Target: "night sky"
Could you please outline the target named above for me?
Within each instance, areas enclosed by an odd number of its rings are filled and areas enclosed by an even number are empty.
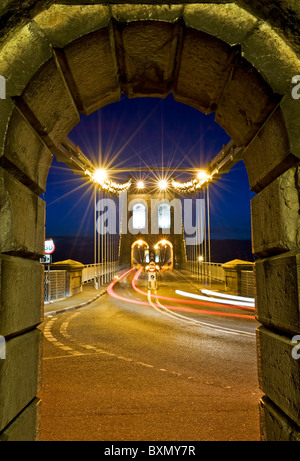
[[[214,114],[207,116],[195,109],[177,102],[169,95],[166,99],[146,98],[127,99],[124,95],[119,102],[107,106],[87,117],[81,115],[81,121],[70,133],[68,137],[90,158],[95,165],[107,165],[126,168],[164,165],[172,170],[178,167],[191,167],[204,168],[230,139],[224,130],[214,122]],[[49,173],[46,193],[41,196],[46,202],[46,234],[47,238],[57,236],[82,237],[93,236],[93,198],[88,185],[80,176],[76,175],[63,164],[54,160]],[[240,239],[249,240],[251,236],[250,201],[254,194],[250,192],[248,178],[244,164],[240,162],[227,174],[210,186],[211,220],[211,239]],[[185,181],[189,177],[177,176],[178,180]],[[120,182],[126,180],[126,176],[117,178]]]

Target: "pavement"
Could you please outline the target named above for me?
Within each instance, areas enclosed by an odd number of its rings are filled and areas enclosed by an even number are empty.
[[[174,272],[177,276],[181,277],[184,281],[189,283],[191,285],[198,291],[202,294],[201,291],[203,288],[218,292],[223,292],[223,294],[225,290],[225,286],[224,282],[218,281],[213,279],[211,280],[208,278],[203,277],[203,279],[198,280],[196,276],[191,275],[188,271],[183,270],[177,271],[179,270],[175,270]],[[227,294],[231,294],[236,295],[236,293],[230,291],[226,291]]]
[[[86,306],[94,301],[106,293],[107,288],[108,284],[101,286],[97,291],[94,287],[93,282],[83,285],[82,292],[74,295],[70,297],[44,304],[44,316],[55,315],[61,313],[70,311]]]

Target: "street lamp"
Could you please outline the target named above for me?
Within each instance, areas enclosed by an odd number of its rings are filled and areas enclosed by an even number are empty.
[[[107,173],[105,169],[97,169],[94,173],[92,177],[92,178],[95,182],[99,184],[103,184],[104,182],[107,178]]]
[[[200,263],[202,263],[204,259],[202,255],[201,254],[198,258],[198,263],[199,261],[198,268],[198,280],[199,282],[200,270]],[[203,270],[203,264],[201,264],[201,278],[202,280]]]
[[[201,171],[198,171],[197,177],[200,181],[204,181],[208,179],[209,177],[208,173],[204,170],[199,170]]]
[[[137,182],[137,188],[140,189],[144,189],[145,186],[143,181],[141,180]]]
[[[163,179],[159,181],[158,186],[160,190],[166,190],[168,188],[168,184],[167,180]]]

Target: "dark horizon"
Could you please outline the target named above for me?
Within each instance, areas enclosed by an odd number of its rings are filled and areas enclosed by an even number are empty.
[[[94,263],[94,237],[92,236],[80,237],[72,236],[50,236],[54,241],[56,248],[53,254],[53,262],[63,261],[69,259],[85,264],[85,265]],[[251,240],[235,239],[211,239],[211,258],[212,262],[223,263],[236,259],[254,262],[254,257],[251,248]]]

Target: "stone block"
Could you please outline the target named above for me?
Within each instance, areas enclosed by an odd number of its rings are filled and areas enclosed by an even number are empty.
[[[289,137],[290,145],[290,150],[293,155],[299,159],[300,157],[300,132],[299,128],[300,124],[300,101],[292,98],[290,94],[287,94],[282,100],[280,106],[283,114]],[[298,75],[300,72],[298,70]]]
[[[259,69],[262,76],[269,84],[276,93],[284,95],[290,92],[291,80],[293,76],[299,74],[300,64],[299,56],[287,42],[277,32],[268,22],[262,22],[253,32],[246,37],[242,44],[242,51],[245,58],[254,66]]]
[[[294,167],[284,173],[264,189],[251,200],[252,224],[252,250],[255,255],[262,257],[282,252],[296,250],[300,244],[300,220],[299,211],[298,168]]]
[[[6,345],[6,360],[0,360],[0,432],[33,400],[40,389],[42,358],[42,351],[41,347],[42,341],[42,331],[35,329],[7,340]]]
[[[258,363],[258,375],[260,388],[297,426],[300,426],[300,359],[296,360],[292,355],[292,351],[295,346],[292,342],[293,338],[272,332],[261,325],[257,331]]]
[[[0,121],[0,166],[1,164],[2,158],[4,150],[6,133],[8,128],[10,119],[15,107],[13,101],[9,98],[8,98],[4,100],[1,100]]]
[[[273,181],[280,175],[300,161],[291,152],[289,139],[284,118],[281,110],[279,107],[266,124],[243,154],[243,160],[246,166],[251,190],[257,193]]]
[[[218,105],[216,112],[216,120],[232,138],[233,141],[236,146],[244,146],[249,143],[275,107],[278,102],[271,89],[252,65],[244,59],[240,58],[235,67],[227,83]]]
[[[226,44],[220,40],[198,31],[188,29],[184,35],[176,82],[173,90],[175,99],[180,102],[190,105],[198,109],[207,114],[215,110],[220,97],[224,88],[225,83],[228,78],[233,66],[236,53]]]
[[[225,5],[220,2],[216,2],[212,4],[206,2],[204,3],[195,3],[191,5],[187,4],[185,5],[183,18],[187,26],[204,32],[219,38],[232,46],[242,43],[245,38],[252,32],[257,25],[258,21],[256,17],[234,3],[227,2]]]
[[[111,9],[111,13],[113,18],[117,21],[121,23],[126,23],[134,21],[152,21],[175,22],[181,18],[183,14],[183,5],[169,4],[131,4],[128,3],[124,4],[112,4]]]
[[[0,433],[0,441],[19,442],[31,442],[40,440],[40,431],[41,409],[41,402],[39,399],[35,398],[13,421],[12,423],[8,425],[6,429]]]
[[[50,43],[55,47],[62,48],[81,37],[97,30],[108,26],[111,16],[109,7],[103,4],[97,5],[78,5],[52,4],[49,9],[43,11],[35,16],[34,20],[40,29],[41,33],[45,35]]]
[[[300,254],[299,252],[290,252],[277,256],[263,259],[255,261],[256,287],[256,301],[257,317],[258,321],[268,327],[284,331],[289,334],[300,334]]]
[[[120,71],[121,87],[128,97],[149,96],[165,96],[169,93],[173,72],[177,48],[179,25],[163,22],[140,21],[115,27],[116,43],[116,47]]]
[[[45,192],[48,172],[53,158],[52,154],[33,129],[16,108],[11,117],[5,144],[5,148],[1,162],[2,166],[13,176],[32,190],[38,194]]]
[[[105,105],[118,101],[121,95],[119,84],[118,69],[115,56],[115,51],[111,45],[109,29],[101,29],[82,38],[74,42],[65,48],[63,52],[57,54],[63,72],[79,111],[87,115]]]
[[[37,325],[43,320],[43,306],[44,296],[43,267],[39,262],[11,256],[0,254],[0,336],[7,336],[21,332]]]
[[[27,86],[22,95],[17,101],[19,109],[44,141],[48,147],[58,146],[71,130],[80,120],[78,112],[70,92],[55,59],[51,59],[41,68]]]
[[[2,168],[0,168],[0,253],[8,253],[29,256],[33,255],[40,256],[44,255],[44,236],[45,214],[45,204],[43,200],[14,178]]]
[[[242,295],[242,271],[249,271],[253,272],[254,264],[252,262],[235,259],[224,264],[222,264],[222,269],[223,267],[225,278],[225,290],[233,294],[238,295]]]
[[[262,441],[273,442],[279,441],[282,442],[293,442],[300,441],[300,428],[296,426],[293,422],[282,413],[279,408],[270,401],[267,397],[263,397],[260,402],[259,407],[260,416],[261,438]]]
[[[13,34],[9,34],[6,41],[3,42],[0,53],[0,74],[6,78],[7,84],[7,96],[19,96],[31,79],[41,66],[51,58],[52,54],[51,44],[40,32],[35,23],[29,22],[28,24],[14,29]]]
[[[78,293],[82,292],[82,272],[85,266],[81,263],[76,261],[70,260],[67,260],[58,262],[52,264],[51,267],[54,270],[63,270],[67,271],[67,281],[68,291],[65,296],[72,296]]]

